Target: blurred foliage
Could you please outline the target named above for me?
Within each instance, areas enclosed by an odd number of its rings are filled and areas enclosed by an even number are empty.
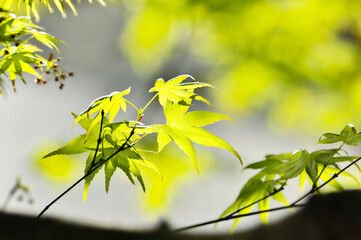
[[[39,7],[45,6],[51,14],[54,12],[54,7],[59,10],[63,17],[67,17],[66,11],[68,6],[71,9],[74,15],[77,15],[77,10],[73,4],[72,0],[2,0],[2,3],[0,3],[1,8],[9,11],[18,13],[19,14],[29,16],[27,17],[33,16],[38,21],[40,20]],[[102,0],[97,1],[104,6],[107,4]],[[81,0],[76,0],[80,5]],[[89,0],[90,4],[93,0]]]
[[[0,75],[1,79],[6,78],[10,80],[14,91],[16,91],[15,83],[17,78],[20,78],[25,85],[26,81],[23,74],[34,75],[36,84],[47,84],[48,80],[53,79],[60,84],[60,89],[63,89],[63,80],[65,80],[67,76],[66,72],[65,72],[58,63],[62,58],[54,58],[54,56],[51,52],[48,57],[41,56],[43,49],[38,47],[39,43],[51,49],[55,49],[59,52],[58,44],[64,43],[59,39],[45,32],[42,27],[32,22],[30,17],[16,16],[13,12],[13,5],[16,1],[7,0],[0,3]],[[0,82],[0,95],[4,89],[3,84],[3,79]],[[27,4],[34,1],[25,1]],[[19,0],[19,7],[21,5]]]
[[[223,85],[216,95],[229,110],[242,115],[257,114],[266,114],[270,123],[282,130],[287,131],[297,127],[304,132],[321,131],[339,128],[351,121],[359,125],[361,79],[360,63],[361,23],[361,2],[352,0],[338,1],[314,0],[250,0],[236,1],[214,0],[181,0],[177,1],[155,0],[122,0],[123,5],[131,12],[126,28],[122,35],[121,41],[122,49],[129,57],[136,72],[147,75],[168,68],[163,68],[178,51],[188,52],[189,56],[199,60],[207,66],[207,72],[197,72],[201,67],[195,66],[192,75],[205,74],[208,79],[201,79],[218,86]],[[190,58],[180,61],[186,65]]]
[[[33,161],[35,169],[39,172],[41,176],[51,180],[55,183],[66,182],[71,181],[77,174],[81,168],[81,162],[78,161],[77,157],[72,156],[60,155],[53,156],[46,159],[41,158],[52,149],[60,147],[60,145],[54,142],[47,142],[39,145],[35,150],[33,154]]]
[[[140,169],[143,173],[144,180],[148,183],[146,192],[139,191],[138,198],[142,207],[146,213],[148,213],[150,217],[157,217],[166,215],[170,206],[179,195],[198,178],[194,173],[193,165],[188,160],[186,157],[179,154],[179,150],[175,148],[173,144],[167,147],[167,151],[163,151],[158,154],[150,153],[150,152],[142,154],[152,159],[154,163],[159,169],[162,175],[162,179],[160,179],[158,175],[148,168],[140,166]],[[208,152],[197,148],[198,156],[198,162],[199,166],[202,170],[202,177],[207,176],[208,171],[214,171],[215,165],[216,164],[214,156]]]

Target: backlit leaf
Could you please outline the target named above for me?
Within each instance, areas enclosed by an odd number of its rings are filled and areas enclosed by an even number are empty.
[[[361,133],[357,133],[356,128],[351,124],[347,124],[344,128],[339,134],[330,133],[326,133],[322,135],[319,141],[319,143],[327,144],[331,143],[342,142],[348,145],[353,146],[357,146],[358,143],[361,142]]]
[[[189,104],[188,100],[193,99],[205,102],[213,108],[209,101],[201,97],[193,92],[195,88],[208,87],[214,87],[211,85],[206,83],[196,82],[181,83],[188,78],[195,79],[189,75],[180,75],[166,82],[161,78],[157,80],[154,87],[149,90],[149,92],[158,92],[158,97],[160,104],[165,108],[168,101],[179,104],[185,103]]]
[[[242,163],[241,158],[232,146],[222,139],[199,127],[204,126],[225,119],[232,120],[227,116],[216,113],[210,113],[202,111],[190,112],[185,112],[188,110],[176,103],[169,102],[168,100],[164,108],[164,112],[167,122],[165,125],[154,125],[153,127],[160,130],[157,137],[158,145],[158,151],[161,151],[172,139],[182,151],[187,154],[192,161],[197,172],[199,175],[199,170],[197,164],[195,151],[192,142],[206,146],[219,147],[227,150],[233,153]],[[157,83],[161,87],[166,84],[161,83]]]
[[[96,115],[91,123],[87,129],[86,140],[96,124],[101,121],[101,112],[103,111],[105,116],[109,111],[109,122],[112,122],[114,118],[117,114],[121,106],[124,113],[126,110],[126,100],[122,97],[130,93],[130,88],[129,88],[121,92],[114,92],[108,95],[98,98],[91,103],[85,111],[80,114],[74,122],[73,126],[82,119],[87,118],[91,115],[96,113]]]

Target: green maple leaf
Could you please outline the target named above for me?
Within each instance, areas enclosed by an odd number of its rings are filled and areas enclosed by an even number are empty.
[[[0,41],[6,48],[1,49],[0,53],[3,57],[0,62],[0,74],[6,75],[12,83],[14,91],[16,91],[15,82],[17,75],[25,84],[26,82],[23,76],[24,72],[35,76],[42,79],[42,75],[38,73],[38,71],[33,68],[31,64],[38,64],[42,62],[48,66],[52,65],[49,61],[34,53],[43,51],[28,41],[33,38],[50,48],[56,48],[59,53],[58,45],[59,43],[63,44],[63,42],[57,38],[45,32],[43,32],[41,27],[31,23],[31,19],[24,17],[17,17],[12,14],[2,17],[2,21],[0,24]],[[42,66],[38,69],[43,72]]]
[[[86,142],[86,134],[82,134],[76,137],[58,149],[51,152],[43,157],[44,158],[50,157],[56,155],[67,155],[78,154],[88,152],[96,148],[98,137],[99,139],[100,124],[99,122],[93,127],[94,131],[89,134]],[[94,122],[94,119],[91,117],[87,118],[83,118],[78,121],[81,126],[86,130],[88,129],[90,125]],[[104,140],[103,147],[110,147],[112,146],[109,142],[105,141]],[[104,117],[103,121],[103,125],[108,124],[108,118]],[[72,114],[75,118],[79,117],[76,114],[72,113]]]
[[[20,49],[15,51],[11,54],[7,55],[4,59],[0,61],[0,73],[5,73],[6,70],[8,73],[14,89],[15,91],[15,81],[17,76],[19,76],[21,80],[25,83],[27,83],[26,82],[23,76],[23,72],[26,72],[35,76],[40,77],[39,73],[32,67],[28,63],[33,64],[37,62],[38,60],[33,53],[34,52],[24,51]]]
[[[274,192],[277,187],[281,187],[285,182],[278,180],[273,180],[274,174],[273,176],[269,176],[263,181],[261,175],[256,175],[249,180],[244,186],[241,190],[235,201],[224,211],[220,217],[221,218],[238,210],[237,215],[248,214],[249,212],[257,205],[253,203],[258,201],[268,195]],[[288,203],[284,196],[281,192],[272,195],[272,198],[280,202],[285,205],[288,205]],[[266,199],[258,203],[258,207],[260,211],[267,210],[269,209],[269,198]],[[261,220],[266,224],[268,213],[261,213],[260,216]],[[233,230],[237,224],[241,218],[237,218],[234,223]],[[252,204],[252,206],[245,208],[244,207],[251,205]],[[244,208],[243,210],[240,209]]]
[[[121,122],[111,123],[104,126],[105,131],[109,130],[111,134],[111,138],[107,135],[105,135],[105,136],[109,142],[113,142],[114,147],[116,145],[121,146],[133,130],[134,127],[134,133],[129,140],[132,142],[140,138],[140,135],[158,132],[158,130],[152,127],[146,126],[141,123],[137,121],[123,121]]]
[[[311,156],[308,151],[304,150],[301,150],[294,153],[292,159],[288,161],[282,163],[277,169],[277,173],[282,175],[282,177],[281,178],[286,180],[292,178],[299,176],[304,169],[306,169],[307,174],[310,176],[313,181],[315,181],[317,177],[318,168],[317,167],[317,163]]]
[[[348,145],[355,146],[360,142],[361,142],[361,132],[357,133],[356,128],[351,124],[347,124],[344,128],[340,133],[341,134],[330,133],[326,133],[321,136],[319,140],[319,143],[323,144],[327,144],[339,142],[342,142]]]
[[[108,192],[109,188],[109,184],[112,176],[116,169],[117,168],[121,169],[127,176],[132,183],[135,184],[135,183],[132,177],[131,173],[137,177],[140,181],[142,187],[145,192],[145,187],[138,169],[134,163],[134,160],[142,160],[142,158],[138,153],[133,150],[128,148],[123,151],[121,151],[108,161],[106,162],[105,167],[106,192]],[[113,154],[116,150],[117,149],[106,150],[110,152],[106,154],[109,155]]]
[[[90,184],[94,177],[104,165],[105,175],[105,189],[108,194],[110,181],[117,168],[123,171],[131,182],[135,184],[133,176],[137,179],[142,187],[143,191],[146,190],[144,182],[140,171],[137,165],[140,164],[149,168],[155,171],[160,175],[159,169],[151,162],[145,159],[133,148],[128,148],[118,152],[118,148],[104,148],[106,149],[99,148],[99,153],[94,160],[94,150],[89,155],[85,167],[84,174],[87,174],[91,168],[89,167],[94,167],[98,163],[102,161],[105,163],[102,166],[98,168],[88,176],[85,179],[84,190],[83,197],[85,202]]]
[[[166,82],[161,78],[157,80],[154,87],[149,90],[149,92],[153,92],[158,91],[158,96],[159,102],[164,108],[168,101],[175,103],[186,105],[190,105],[189,99],[193,99],[197,100],[202,101],[208,104],[213,108],[208,100],[194,93],[194,89],[204,87],[213,87],[212,85],[205,83],[197,82],[193,82],[181,83],[188,78],[190,78],[194,80],[192,76],[188,75],[180,75]]]
[[[124,112],[126,112],[127,104],[126,106],[127,100],[123,98],[123,96],[129,94],[131,87],[121,92],[114,92],[108,95],[95,99],[88,107],[88,108],[77,117],[73,125],[73,126],[80,120],[85,118],[89,118],[89,115],[97,113],[87,129],[87,132],[85,138],[85,142],[92,131],[96,124],[100,122],[102,117],[101,112],[103,111],[105,116],[109,112],[109,122],[112,122],[114,118],[117,114],[120,108],[121,107]]]
[[[199,174],[195,151],[192,142],[206,146],[219,147],[230,151],[242,162],[241,158],[234,148],[225,141],[200,127],[214,123],[221,120],[227,119],[233,121],[228,116],[213,112],[197,111],[184,113],[187,111],[188,107],[167,101],[164,111],[167,122],[165,125],[158,125],[153,127],[159,130],[157,138],[158,144],[158,152],[162,150],[172,139],[182,151],[187,154],[189,158],[193,161],[193,164],[198,174]]]

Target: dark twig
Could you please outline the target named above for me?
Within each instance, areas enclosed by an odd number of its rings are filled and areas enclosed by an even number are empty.
[[[296,204],[305,198],[319,190],[330,182],[336,178],[343,172],[353,165],[356,164],[360,159],[361,161],[361,157],[360,157],[355,160],[342,169],[337,173],[335,174],[329,179],[323,183],[319,186],[315,188],[313,188],[306,194],[301,197],[291,204],[291,206]]]
[[[228,216],[210,221],[204,222],[199,224],[193,225],[186,227],[181,228],[174,231],[175,232],[179,232],[207,225],[225,221],[238,218],[245,217],[249,216],[256,215],[263,213],[276,211],[290,208],[290,206],[283,206],[285,207],[280,207],[267,210],[258,211],[250,213],[237,215],[235,216],[228,215]],[[292,207],[301,207],[305,206],[300,204]]]
[[[311,191],[313,191],[312,193],[316,191],[318,190],[314,190],[317,188],[317,183],[319,180],[324,171],[329,164],[329,163],[336,153],[337,153],[341,150],[344,145],[344,143],[342,143],[335,153],[330,156],[326,163],[321,170],[316,179],[313,183]]]
[[[10,191],[4,203],[1,213],[4,213],[11,199],[15,193],[18,188],[18,181],[17,179],[16,183]]]
[[[282,207],[274,208],[266,210],[249,213],[246,214],[234,215],[242,210],[249,207],[271,196],[276,193],[268,195],[265,197],[259,200],[228,215],[224,217],[209,221],[181,228],[174,230],[174,232],[179,232],[199,227],[212,224],[229,220],[258,214],[276,211],[291,208],[298,207],[302,207],[306,205],[302,204],[296,204],[299,202],[310,195],[314,193],[322,188],[334,179],[336,178],[343,172],[356,163],[361,160],[361,156],[355,160],[342,169],[337,173],[335,174],[329,179],[323,183],[319,186],[311,189],[308,193],[302,196],[290,205]],[[282,186],[278,192],[282,190],[284,186]]]
[[[83,180],[87,177],[97,169],[101,166],[103,166],[101,165],[107,161],[105,160],[100,162],[96,165],[82,177],[78,180],[66,190],[56,198],[49,204],[43,209],[37,217],[38,220],[50,207],[67,193],[71,190]]]
[[[25,186],[27,185],[22,184],[20,177],[18,177],[14,185],[10,191],[5,201],[2,209],[0,213],[4,213],[8,205],[15,194],[17,192],[20,190],[24,193],[29,194],[29,187]],[[33,199],[29,198],[29,202],[32,202],[32,200]]]
[[[56,198],[43,209],[37,217],[38,220],[54,203],[55,203],[66,194],[71,190],[83,180],[91,174],[109,160],[113,157],[120,152],[125,150],[126,149],[133,147],[133,144],[128,144],[128,141],[129,143],[131,137],[134,135],[136,126],[137,126],[137,123],[135,123],[129,135],[126,139],[124,143],[120,146],[118,150],[104,160],[99,162],[95,164],[93,168],[92,168],[83,176],[79,179],[72,185],[66,190]],[[101,130],[100,133],[101,135]]]
[[[284,186],[286,185],[286,181],[279,189],[275,189],[273,192],[258,200],[250,204],[235,211],[227,215],[226,217],[229,217],[234,215],[260,202],[274,195],[283,190],[284,190]]]
[[[94,156],[89,169],[88,171],[89,173],[92,168],[93,168],[99,147],[99,146],[101,142],[102,128],[103,124],[104,112],[102,109],[101,114],[101,118],[100,127],[99,136],[97,140],[97,144]]]

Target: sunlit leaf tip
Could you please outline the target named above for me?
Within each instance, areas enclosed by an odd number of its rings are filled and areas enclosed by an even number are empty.
[[[115,91],[108,95],[103,96],[96,99],[89,105],[87,109],[80,114],[75,120],[73,126],[82,119],[87,118],[91,115],[97,113],[87,129],[86,140],[91,132],[95,125],[101,121],[102,117],[101,112],[105,115],[109,113],[109,122],[112,122],[118,113],[120,108],[126,113],[127,107],[127,100],[123,98],[123,96],[129,94],[131,90],[130,86],[129,88],[121,92]]]
[[[195,82],[197,81],[189,82],[182,82],[188,78],[194,79],[189,75],[181,75],[169,80],[166,82],[161,78],[157,80],[154,87],[149,90],[151,92],[158,92],[158,99],[160,104],[165,107],[168,101],[178,104],[183,105],[190,105],[193,100],[203,101],[213,108],[213,107],[209,101],[193,92],[196,88],[207,87],[214,87],[207,83]]]

